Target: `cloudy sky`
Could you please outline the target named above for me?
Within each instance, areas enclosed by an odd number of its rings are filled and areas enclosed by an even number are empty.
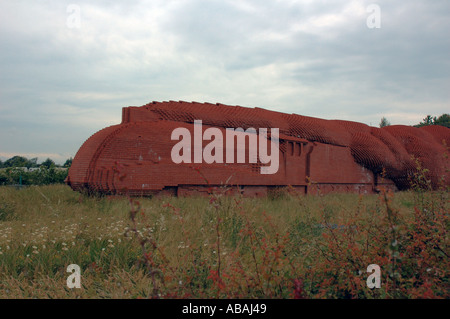
[[[371,1],[271,0],[178,0],[125,1],[0,0],[0,158],[4,160],[14,155],[37,157],[39,163],[49,157],[59,163],[75,155],[80,146],[90,135],[107,126],[120,123],[122,106],[140,106],[152,101],[179,100],[218,103],[255,107],[322,118],[352,120],[376,126],[384,115],[393,124],[411,125],[420,122],[427,114],[438,115],[450,112],[450,0]]]

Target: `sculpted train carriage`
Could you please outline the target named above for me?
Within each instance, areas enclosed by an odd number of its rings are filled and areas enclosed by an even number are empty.
[[[149,195],[161,194],[184,195],[207,192],[214,188],[228,186],[230,190],[253,196],[263,195],[275,188],[287,186],[301,193],[355,192],[362,193],[376,192],[381,185],[393,189],[405,189],[409,187],[409,177],[416,170],[416,159],[426,168],[433,187],[450,184],[445,142],[450,141],[450,129],[439,126],[429,126],[418,128],[399,125],[378,128],[355,122],[336,120],[327,120],[254,108],[205,103],[170,102],[153,102],[140,107],[123,107],[122,112],[122,123],[105,128],[91,136],[81,147],[74,158],[66,181],[74,190],[110,194]]]

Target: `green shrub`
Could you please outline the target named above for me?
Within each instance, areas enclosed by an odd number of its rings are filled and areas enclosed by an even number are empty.
[[[54,167],[47,168],[43,166],[33,171],[25,171],[20,168],[7,168],[0,172],[0,185],[44,185],[57,184],[64,183],[65,178],[67,177],[68,171],[67,169],[58,169]]]
[[[0,203],[0,221],[8,221],[13,219],[14,217],[14,208],[11,204],[7,203]]]

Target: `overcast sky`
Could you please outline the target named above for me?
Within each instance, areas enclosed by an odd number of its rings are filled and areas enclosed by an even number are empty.
[[[73,156],[88,137],[104,127],[120,123],[122,106],[140,106],[152,101],[179,100],[218,103],[255,107],[328,119],[353,120],[377,127],[383,115],[393,124],[411,125],[420,122],[427,114],[438,115],[450,112],[450,0],[371,1],[269,0],[202,0],[102,1],[22,0],[0,0],[0,158],[4,160],[14,155],[37,157],[40,163],[48,157],[60,163]]]

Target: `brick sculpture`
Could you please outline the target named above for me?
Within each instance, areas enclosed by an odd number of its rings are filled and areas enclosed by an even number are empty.
[[[207,192],[214,188],[228,185],[232,191],[237,191],[252,196],[265,195],[268,191],[281,186],[288,186],[302,193],[352,192],[367,193],[376,192],[381,185],[393,189],[406,189],[410,186],[409,178],[416,168],[415,158],[426,168],[433,187],[450,184],[448,169],[450,161],[446,157],[446,143],[450,142],[450,129],[440,126],[429,126],[418,128],[400,125],[377,128],[354,122],[338,120],[327,120],[254,108],[216,104],[178,101],[154,102],[140,107],[123,107],[122,112],[122,123],[105,128],[94,134],[81,146],[74,159],[66,181],[74,190],[112,194],[147,195],[162,194],[185,195]],[[202,131],[213,126],[224,132],[228,128],[256,128],[279,128],[279,168],[275,174],[261,174],[260,167],[266,165],[260,162],[230,163],[174,163],[170,152],[178,141],[172,140],[171,135],[176,128],[185,128],[194,133],[194,120],[202,120]],[[202,148],[209,142],[203,141]]]

